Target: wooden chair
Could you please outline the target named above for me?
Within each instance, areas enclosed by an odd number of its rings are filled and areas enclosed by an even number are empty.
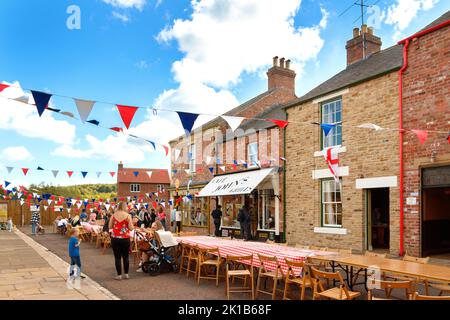
[[[295,244],[295,248],[307,250],[311,249],[310,248],[310,246],[298,244]]]
[[[133,264],[135,265],[140,261],[141,257],[141,251],[140,251],[138,246],[137,237],[133,237],[131,244],[131,253],[133,257]]]
[[[194,275],[194,279],[198,278],[197,277],[198,268],[199,262],[199,248],[197,245],[193,246],[188,245],[190,246],[190,248],[187,263],[186,275],[188,278],[191,273]]]
[[[187,272],[187,268],[189,255],[191,248],[192,247],[188,244],[181,242],[180,244],[181,248],[181,252],[179,262],[180,267],[179,269],[179,273],[181,273],[185,271]]]
[[[450,293],[450,284],[446,283],[432,282],[426,282],[427,286],[425,290],[428,295],[428,287],[431,287],[435,289],[439,290],[439,292],[438,296],[442,296],[443,293]]]
[[[257,281],[255,298],[257,298],[259,293],[268,294],[272,296],[272,300],[275,300],[276,296],[277,286],[277,282],[284,279],[284,274],[282,269],[276,256],[267,256],[259,254],[258,253],[258,257],[260,261],[260,266],[258,272],[258,276]],[[265,281],[272,278],[273,284],[272,292],[261,290],[261,280]],[[268,271],[272,268],[268,268],[269,264],[275,265],[275,271]]]
[[[442,301],[450,300],[450,296],[437,296],[421,295],[417,292],[416,291],[413,295],[413,300],[444,300]]]
[[[368,294],[368,300],[383,300],[373,296],[373,290],[375,289],[384,290],[386,294],[386,298],[390,300],[392,289],[404,289],[406,296],[407,300],[411,300],[413,292],[413,283],[410,281],[395,281],[377,280],[368,278],[367,282]]]
[[[97,248],[102,245],[105,237],[105,233],[107,232],[101,232],[97,234],[95,246]]]
[[[72,226],[69,222],[66,226],[67,231],[66,233],[66,237],[70,237],[70,232],[73,227]]]
[[[232,256],[228,255],[226,259],[226,269],[225,273],[226,277],[226,291],[227,299],[230,300],[230,293],[243,292],[250,292],[253,300],[255,299],[254,284],[253,257],[253,255],[241,256]],[[233,284],[235,278],[243,279],[244,281],[243,286],[239,287],[230,287],[230,278]]]
[[[365,254],[363,255],[373,257],[386,258],[387,254],[385,253],[378,253],[369,251],[365,251]]]
[[[303,261],[292,261],[286,258],[285,257],[285,262],[288,267],[287,273],[285,279],[285,285],[283,297],[283,300],[289,300],[288,297],[289,285],[293,284],[299,287],[300,293],[300,300],[304,300],[306,288],[313,289],[312,281]],[[300,270],[297,274],[295,269]]]
[[[318,298],[322,298],[338,300],[352,300],[360,296],[360,292],[350,291],[339,272],[332,273],[318,270],[314,267],[310,267],[311,276],[313,283],[313,300]],[[329,288],[325,290],[322,280],[329,282],[334,280],[338,283],[338,287]]]
[[[219,276],[221,263],[222,261],[220,255],[219,248],[199,248],[199,258],[197,276],[197,281],[200,285],[200,279],[216,280],[216,287],[219,283]],[[208,269],[212,267],[215,269],[214,274],[208,273]],[[202,275],[202,271],[206,272]]]
[[[405,276],[387,273],[383,273],[383,279],[394,279],[400,281],[412,281],[417,285],[418,283],[423,281],[423,282],[425,289],[425,294],[428,295],[429,293],[429,285],[428,280],[423,280],[421,281],[417,278],[410,276]],[[405,261],[413,262],[421,264],[428,264],[428,263],[430,259],[429,257],[421,258],[410,256],[406,254],[405,253],[402,260]]]
[[[106,250],[106,248],[110,247],[111,245],[111,237],[109,233],[104,233],[103,240],[103,247],[102,254],[104,254]]]
[[[95,231],[94,230],[91,234],[91,236],[90,240],[92,244],[95,240],[95,243],[97,238],[101,232]]]

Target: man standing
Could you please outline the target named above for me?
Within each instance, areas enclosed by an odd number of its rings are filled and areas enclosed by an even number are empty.
[[[240,224],[240,232],[243,240],[248,241],[249,239],[249,233],[250,215],[246,203],[239,211],[237,218],[237,219]]]
[[[216,237],[220,237],[220,228],[222,213],[221,209],[221,205],[217,205],[215,210],[212,211],[211,216],[213,217],[215,228],[215,235]]]

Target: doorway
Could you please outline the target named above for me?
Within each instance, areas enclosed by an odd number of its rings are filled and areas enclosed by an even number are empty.
[[[390,232],[389,223],[389,188],[375,188],[373,189],[367,189],[367,204],[366,208],[367,220],[367,250],[385,249],[389,249],[389,236]]]

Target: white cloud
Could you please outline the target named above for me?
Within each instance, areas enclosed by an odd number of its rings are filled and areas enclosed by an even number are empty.
[[[23,146],[16,146],[14,147],[8,147],[2,150],[0,154],[0,159],[5,160],[9,162],[14,162],[31,160],[34,158],[33,157],[29,151]]]
[[[52,155],[70,158],[85,159],[107,159],[116,162],[122,161],[127,164],[138,163],[144,161],[146,152],[151,152],[152,148],[148,143],[129,138],[124,135],[119,134],[115,135],[109,135],[106,139],[101,140],[89,134],[85,136],[87,146],[85,149],[79,148],[69,145],[63,145],[56,148],[52,153]]]
[[[396,0],[396,3],[392,4],[384,11],[382,16],[386,17],[385,18],[384,23],[394,26],[395,32],[392,39],[396,39],[402,34],[400,33],[409,26],[411,22],[417,15],[420,10],[428,10],[432,8],[440,0]]]
[[[23,97],[24,101],[28,101],[29,95],[24,93],[17,81],[13,86],[2,91],[0,95],[0,101],[2,112],[0,119],[0,129],[8,130],[12,130],[23,136],[42,139],[60,144],[73,144],[75,140],[76,127],[66,121],[53,118],[52,112],[46,111],[39,117],[35,107],[11,99]]]
[[[320,36],[321,27],[326,27],[327,12],[322,8],[323,20],[316,26],[297,29],[294,25],[294,18],[300,7],[300,0],[250,0],[246,1],[236,0],[192,0],[193,12],[189,20],[176,19],[171,26],[167,27],[159,33],[157,39],[162,42],[176,40],[179,46],[179,50],[186,54],[183,58],[173,64],[173,71],[178,82],[195,82],[220,87],[225,87],[237,83],[241,74],[245,72],[256,72],[261,68],[266,68],[274,55],[283,56],[297,62],[302,62],[315,58],[323,45],[323,41]]]
[[[124,8],[135,8],[141,10],[142,10],[144,6],[145,6],[147,1],[145,0],[102,0],[102,1],[115,7]]]
[[[115,11],[112,12],[113,17],[118,19],[122,21],[123,22],[127,22],[129,21],[129,17],[125,14],[121,14]]]

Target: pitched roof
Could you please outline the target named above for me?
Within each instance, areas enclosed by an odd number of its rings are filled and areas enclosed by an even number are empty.
[[[159,184],[170,184],[170,179],[168,171],[169,170],[163,169],[136,168],[122,168],[124,169],[119,169],[117,175],[117,179],[118,183],[138,183]],[[147,172],[152,171],[150,178]],[[134,172],[138,172],[138,176],[135,176]]]
[[[317,97],[322,96],[347,87],[393,71],[401,68],[403,61],[401,45],[395,45],[371,55],[365,59],[354,63],[348,66],[342,71],[332,77],[299,98],[284,106],[285,109],[313,99]]]
[[[438,18],[422,29],[423,30],[425,30],[440,24],[446,21],[450,20],[450,10],[449,10]]]

